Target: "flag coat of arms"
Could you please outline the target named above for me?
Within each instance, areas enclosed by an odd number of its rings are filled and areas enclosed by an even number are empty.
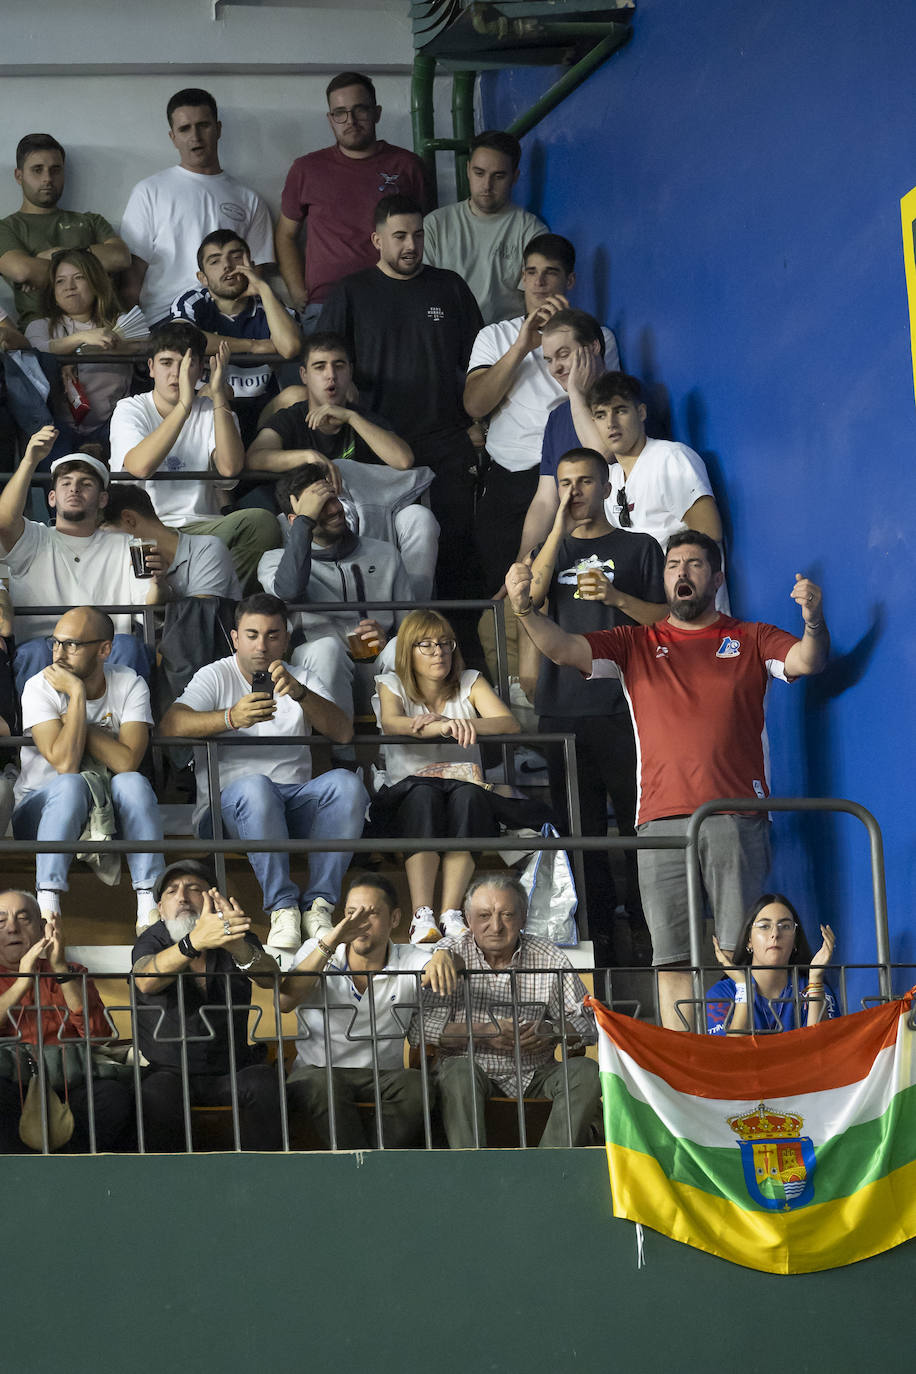
[[[606,1140],[614,1213],[743,1266],[775,1273],[811,1272],[856,1262],[916,1236],[916,1067],[913,1031],[907,1026],[912,991],[905,998],[806,1028],[778,1034],[724,1038],[668,1031],[610,1011],[593,998],[587,999],[597,1019]]]

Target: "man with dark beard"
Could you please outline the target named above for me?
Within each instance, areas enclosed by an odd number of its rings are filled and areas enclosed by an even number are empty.
[[[766,797],[769,792],[763,705],[770,676],[787,681],[821,672],[829,654],[829,637],[823,615],[821,589],[798,573],[791,595],[801,609],[804,625],[801,639],[767,624],[740,622],[715,610],[715,596],[723,578],[718,543],[702,532],[684,530],[669,538],[664,573],[668,617],[652,624],[574,636],[532,611],[530,567],[517,562],[508,572],[506,585],[514,610],[534,644],[555,663],[576,667],[586,677],[614,676],[622,681],[636,733],[638,765],[638,836],[683,835],[691,812],[716,797]],[[768,818],[760,813],[711,816],[700,830],[700,865],[721,948],[732,952],[748,905],[763,890],[770,860]],[[690,975],[684,969],[689,950],[685,865],[681,850],[640,850],[640,887],[658,975],[662,1023],[673,1029],[690,1028],[675,1004],[691,996]]]
[[[279,300],[267,281],[261,278],[253,264],[247,242],[230,229],[216,229],[203,239],[197,254],[199,286],[183,292],[171,305],[170,316],[189,320],[207,335],[207,355],[213,355],[225,340],[232,354],[277,355],[292,360],[299,352],[302,338],[294,316]],[[243,365],[230,361],[225,376],[231,390],[246,446],[254,438],[259,410],[280,390],[267,358],[258,363]]]
[[[272,987],[278,967],[249,928],[251,923],[235,899],[223,896],[214,885],[213,875],[199,862],[185,859],[165,868],[153,889],[161,918],[141,935],[132,950],[138,1010],[134,1034],[149,1065],[141,1083],[145,1150],[150,1151],[184,1150],[185,1142],[182,1102],[182,1081],[185,1050],[190,1105],[226,1105],[232,1101],[232,1076],[237,1090],[242,1148],[252,1150],[278,1149],[281,1138],[279,1085],[276,1067],[262,1063],[263,1048],[248,1044],[247,1018],[251,1003],[251,977],[259,986]],[[227,1007],[231,1003],[234,1046],[232,1057]]]

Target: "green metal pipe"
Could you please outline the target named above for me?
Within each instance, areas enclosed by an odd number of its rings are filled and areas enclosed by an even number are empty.
[[[476,72],[472,70],[454,72],[452,94],[452,121],[454,138],[459,144],[455,157],[455,175],[457,198],[460,202],[467,197],[469,191],[467,171],[468,147],[474,133],[474,113],[473,102],[476,77]]]
[[[431,193],[436,200],[436,177],[435,154],[430,145],[434,137],[433,87],[436,67],[436,59],[417,52],[414,57],[411,85],[411,116],[414,150],[424,163]]]
[[[545,92],[539,100],[509,125],[507,131],[520,138],[529,132],[583,82],[614,52],[628,41],[632,31],[628,26],[615,25],[610,33]]]

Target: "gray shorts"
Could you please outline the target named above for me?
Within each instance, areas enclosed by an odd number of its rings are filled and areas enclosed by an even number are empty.
[[[770,864],[770,821],[765,815],[712,814],[701,825],[698,844],[701,876],[715,925],[716,934],[723,949],[733,949],[752,903],[763,893]],[[654,965],[664,965],[685,961],[690,956],[685,852],[677,850],[638,850],[639,883],[644,913],[652,939]],[[646,822],[638,827],[638,836],[685,835],[689,818],[675,817]]]

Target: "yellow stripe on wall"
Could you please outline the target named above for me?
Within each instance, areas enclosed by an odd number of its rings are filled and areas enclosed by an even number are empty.
[[[916,254],[914,254],[914,221],[916,221],[916,187],[901,199],[901,213],[904,261],[910,324],[911,355],[914,377],[914,396],[916,396]]]
[[[793,1212],[747,1211],[689,1185],[670,1182],[656,1160],[640,1152],[613,1145],[607,1147],[614,1215],[641,1223],[686,1244],[747,1267],[773,1273],[806,1273],[846,1265],[882,1252],[916,1236],[916,1160],[857,1191],[850,1197],[820,1204],[811,1203]]]

